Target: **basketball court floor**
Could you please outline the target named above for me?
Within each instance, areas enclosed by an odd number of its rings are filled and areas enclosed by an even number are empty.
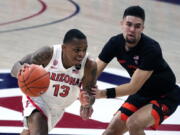
[[[157,40],[161,45],[165,59],[167,60],[174,71],[176,75],[178,84],[180,84],[180,13],[180,4],[179,0],[0,0],[0,135],[16,135],[20,133],[22,129],[22,116],[21,112],[22,108],[21,103],[21,93],[17,85],[17,80],[11,77],[9,73],[13,63],[21,58],[28,53],[30,53],[43,46],[62,43],[63,36],[69,29],[74,28],[80,29],[82,31],[87,35],[89,47],[88,50],[89,54],[95,59],[105,43],[111,36],[121,32],[119,24],[122,17],[122,14],[125,8],[131,5],[141,5],[146,11],[145,33]],[[66,112],[62,120],[57,124],[56,128],[51,131],[50,134],[63,135],[101,135],[101,134],[107,126],[113,115],[127,97],[123,97],[115,99],[100,99],[95,101],[94,108],[94,112],[90,120],[84,122],[79,116],[79,100],[66,109]],[[114,60],[102,74],[98,80],[98,86],[103,89],[130,81],[126,72]],[[180,105],[175,113],[168,119],[164,121],[162,125],[157,130],[147,129],[145,131],[147,135],[180,135]]]

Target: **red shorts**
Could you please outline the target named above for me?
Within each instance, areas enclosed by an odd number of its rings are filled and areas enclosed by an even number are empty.
[[[127,100],[125,102],[121,107],[119,110],[121,111],[121,115],[120,117],[121,119],[126,121],[128,118],[130,116],[139,109],[144,106],[148,104],[152,104],[153,105],[151,113],[155,120],[155,124],[151,127],[154,129],[155,129],[168,117],[173,113],[174,113],[178,105],[178,101],[173,98],[177,96],[172,94],[171,94],[164,96],[156,98],[150,97],[144,97],[138,94],[134,94],[134,95],[129,96]]]

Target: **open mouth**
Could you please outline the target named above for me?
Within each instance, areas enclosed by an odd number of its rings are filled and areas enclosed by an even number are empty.
[[[81,63],[83,59],[82,58],[79,58],[75,59],[78,63]]]
[[[133,38],[135,38],[135,36],[130,34],[129,33],[128,37]]]

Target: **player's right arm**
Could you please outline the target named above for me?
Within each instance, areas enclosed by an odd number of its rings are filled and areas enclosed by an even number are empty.
[[[11,74],[13,77],[17,77],[17,75],[19,71],[24,64],[30,64],[43,65],[41,66],[46,67],[50,61],[52,57],[53,53],[53,48],[48,46],[44,46],[46,47],[43,47],[39,49],[33,53],[29,54],[24,57],[19,61],[16,62],[13,66],[11,70]]]
[[[99,76],[108,64],[101,60],[102,59],[97,58],[96,60],[97,66],[97,74],[96,75],[98,79]]]

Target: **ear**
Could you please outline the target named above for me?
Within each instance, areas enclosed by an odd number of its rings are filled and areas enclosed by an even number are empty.
[[[62,50],[66,48],[66,45],[64,44],[62,44]]]
[[[66,45],[64,44],[62,44],[62,51],[65,52],[66,50]]]
[[[143,31],[145,27],[143,23],[142,30]]]
[[[123,24],[123,20],[121,20],[120,23],[121,26]]]
[[[143,24],[143,31],[145,27]]]
[[[120,25],[122,28],[123,22],[123,20],[120,21]]]

